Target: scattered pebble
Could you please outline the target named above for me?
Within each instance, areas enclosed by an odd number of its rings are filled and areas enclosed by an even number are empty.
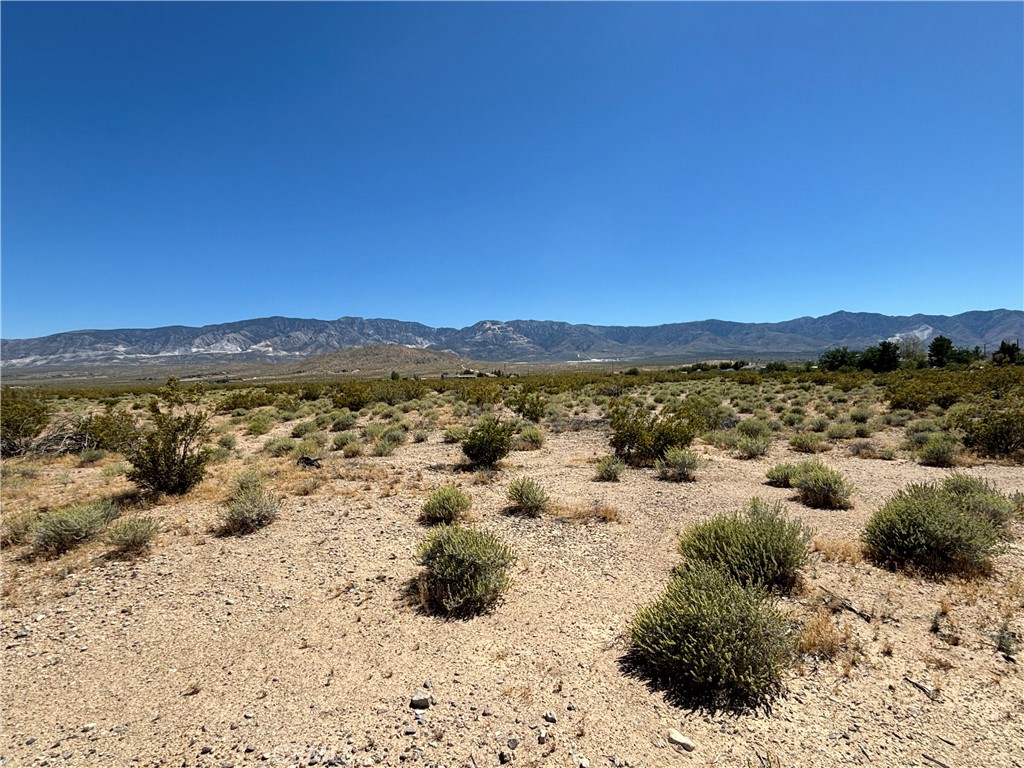
[[[543,715],[544,720],[549,723],[557,723],[557,717],[555,713],[551,711],[546,711]]]

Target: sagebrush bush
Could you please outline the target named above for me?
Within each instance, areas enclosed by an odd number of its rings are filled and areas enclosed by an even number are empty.
[[[709,401],[697,396],[690,396],[674,407],[665,409],[660,414],[649,410],[643,403],[633,400],[616,400],[609,408],[612,433],[611,446],[617,455],[629,464],[636,466],[650,466],[671,447],[687,447],[697,435],[718,426],[718,407]]]
[[[238,476],[233,483],[230,497],[219,517],[219,523],[217,531],[220,535],[233,535],[248,534],[268,525],[276,519],[280,508],[280,500],[272,493],[264,488],[263,478],[258,472],[248,471]]]
[[[472,464],[478,466],[492,466],[507,456],[511,449],[514,430],[514,425],[500,422],[492,417],[484,417],[473,427],[462,442],[462,451]]]
[[[826,437],[837,440],[850,439],[856,436],[856,427],[852,422],[846,421],[840,421],[829,425],[825,431]]]
[[[509,408],[520,417],[536,423],[540,422],[544,415],[547,407],[547,400],[539,392],[527,391],[518,388],[506,396],[505,401]]]
[[[251,417],[247,423],[246,430],[246,434],[253,436],[260,436],[266,434],[272,429],[274,422],[273,418],[268,412],[259,412]]]
[[[450,617],[467,617],[490,610],[507,590],[510,583],[510,569],[516,558],[513,550],[494,534],[456,525],[445,525],[434,529],[418,549],[417,562],[426,568],[419,580],[424,607]]]
[[[30,539],[36,527],[39,517],[37,512],[29,510],[11,513],[5,516],[0,524],[0,545],[7,546],[22,544]]]
[[[544,441],[544,434],[538,427],[531,425],[522,429],[515,440],[515,446],[516,450],[528,451],[537,450],[543,447]]]
[[[318,427],[315,420],[311,421],[301,422],[293,426],[291,433],[292,438],[302,438],[310,434],[318,431]]]
[[[801,474],[826,466],[820,460],[814,459],[791,463],[781,463],[770,468],[766,474],[769,485],[786,488],[795,488],[797,480]]]
[[[639,609],[629,629],[633,655],[641,669],[657,683],[681,698],[694,703],[738,709],[767,705],[782,691],[781,674],[792,658],[793,644],[787,623],[762,589],[744,586],[720,570],[699,563],[676,573],[661,596],[652,603]]]
[[[792,436],[789,442],[791,448],[797,452],[806,453],[818,453],[830,450],[830,446],[823,440],[819,434],[811,432],[802,432]]]
[[[545,511],[550,501],[549,496],[539,483],[530,477],[517,477],[510,482],[507,491],[507,498],[513,511],[530,516],[538,516]]]
[[[766,422],[757,418],[752,418],[741,421],[736,427],[737,432],[743,437],[754,438],[770,438],[772,431],[770,425]]]
[[[752,459],[764,456],[768,453],[771,445],[771,439],[767,436],[740,436],[736,443],[736,453],[739,458],[744,459]]]
[[[469,429],[465,426],[460,424],[451,425],[445,429],[442,436],[443,442],[451,444],[456,443],[460,443],[469,435]]]
[[[954,467],[957,463],[958,442],[953,436],[946,433],[938,432],[929,434],[918,452],[918,458],[920,463],[926,466],[945,467]]]
[[[948,425],[963,432],[963,443],[973,451],[982,456],[1013,459],[1017,461],[1024,461],[1024,385],[1019,385],[1013,389],[999,396],[995,393],[974,396],[951,408],[947,416]]]
[[[880,565],[892,568],[908,568],[934,576],[957,575],[967,577],[986,572],[999,547],[1000,536],[998,531],[986,517],[968,512],[959,505],[957,494],[946,491],[934,484],[913,484],[896,492],[869,520],[862,535],[868,557]]]
[[[854,490],[852,485],[836,470],[819,464],[801,469],[794,480],[794,484],[797,489],[801,503],[811,507],[827,509],[845,509],[851,507],[850,498]]]
[[[269,440],[263,445],[263,450],[275,457],[281,457],[292,453],[297,445],[292,439],[285,437],[277,437]]]
[[[655,466],[659,479],[675,482],[693,482],[696,478],[696,472],[700,463],[699,457],[696,452],[679,448],[668,448],[663,457],[655,462]]]
[[[787,595],[796,583],[799,570],[807,561],[811,532],[798,520],[789,520],[781,503],[770,503],[754,497],[744,509],[727,514],[723,514],[691,527],[684,532],[678,547],[686,564],[698,561],[723,570],[743,585],[758,586]]]
[[[621,474],[625,467],[625,463],[616,456],[606,456],[599,460],[596,466],[594,480],[601,482],[618,482]]]
[[[37,552],[52,555],[58,555],[68,551],[96,537],[111,522],[117,518],[121,511],[108,500],[85,504],[63,507],[40,516],[33,531],[33,547]]]
[[[945,478],[940,486],[943,492],[953,498],[958,507],[966,513],[983,517],[999,530],[1005,530],[1015,515],[1015,505],[1011,499],[1002,493],[989,481],[960,472],[956,472]]]
[[[472,503],[471,497],[455,485],[446,485],[435,489],[430,493],[422,508],[421,519],[429,523],[453,523],[463,518],[471,507]]]
[[[115,553],[122,556],[137,555],[147,550],[160,529],[159,523],[154,519],[135,516],[120,518],[108,528],[104,538],[107,543],[113,547]]]
[[[19,455],[31,449],[33,440],[44,431],[50,419],[50,407],[46,400],[37,392],[22,388],[3,387],[0,391],[0,456]]]

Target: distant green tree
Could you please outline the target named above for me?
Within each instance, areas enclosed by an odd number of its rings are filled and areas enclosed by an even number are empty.
[[[818,363],[819,368],[828,371],[837,371],[843,368],[856,368],[858,364],[858,353],[850,350],[844,346],[838,348],[830,349],[820,356]]]
[[[1024,359],[1021,355],[1021,349],[1019,343],[1003,340],[1000,345],[999,349],[993,354],[992,360],[995,365],[1016,365],[1024,362]]]
[[[900,362],[899,347],[896,343],[889,341],[882,341],[877,345],[863,350],[860,354],[856,366],[862,370],[870,370],[877,373],[889,372],[898,369]]]
[[[950,338],[939,335],[930,344],[928,350],[928,359],[929,365],[933,367],[944,368],[950,361],[950,356],[953,350],[953,344]]]

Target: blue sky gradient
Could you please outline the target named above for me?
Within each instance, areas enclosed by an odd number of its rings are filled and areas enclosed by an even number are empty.
[[[549,319],[600,324],[646,325],[704,319],[775,321],[839,310],[939,314],[1024,305],[1024,6],[1020,3],[736,3],[704,4],[2,3],[2,335],[16,339],[75,329],[209,324],[270,315],[387,317],[457,327],[483,319]]]

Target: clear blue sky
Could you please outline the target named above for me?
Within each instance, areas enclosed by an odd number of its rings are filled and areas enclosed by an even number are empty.
[[[74,329],[208,324],[271,315],[332,319],[346,315],[413,320],[436,326],[463,326],[482,319],[549,319],[606,324],[654,324],[704,319],[775,321],[839,310],[944,314],[1024,305],[1024,7],[1021,3],[509,4],[2,3],[2,335],[14,339]]]

